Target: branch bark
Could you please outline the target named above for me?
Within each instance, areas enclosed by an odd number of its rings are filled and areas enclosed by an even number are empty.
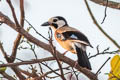
[[[50,52],[52,52],[52,50],[50,46],[50,45],[47,44],[41,41],[40,41],[31,35],[27,32],[21,27],[16,26],[10,19],[1,12],[0,13],[0,22],[3,23],[7,24],[7,25],[18,32],[26,38],[33,43],[46,50]],[[90,71],[86,69],[82,68],[78,65],[77,64],[75,68],[79,71],[86,75],[89,79],[94,80],[98,80],[96,75]],[[74,67],[75,61],[74,61],[67,57],[63,56],[60,52],[56,51],[56,55],[59,59],[60,60],[68,64],[73,67]]]
[[[1,64],[0,63],[0,67],[9,67],[22,65],[32,64],[39,63],[46,61],[56,60],[53,58],[55,57],[49,57],[47,58],[37,59],[26,61],[13,63]]]
[[[4,78],[6,78],[10,80],[16,80],[14,78],[10,76],[6,73],[4,72],[0,72],[0,74],[2,74]]]
[[[9,62],[9,58],[6,52],[3,47],[2,43],[0,41],[0,49],[3,55],[7,62]]]
[[[107,7],[108,7],[120,10],[120,3],[111,1],[108,1],[108,3]],[[106,6],[107,0],[89,0],[97,4],[104,6]]]
[[[14,42],[14,43],[11,56],[10,57],[11,61],[13,62],[15,60],[17,52],[17,49],[22,36],[22,34],[21,36],[18,32],[18,34],[15,41]],[[24,9],[24,0],[20,0],[20,11],[21,13],[20,24],[23,28],[24,26],[24,20],[25,16]]]

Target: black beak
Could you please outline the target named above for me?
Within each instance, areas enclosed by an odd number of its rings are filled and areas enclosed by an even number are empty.
[[[49,26],[51,24],[48,22],[46,22],[41,25],[42,26]]]

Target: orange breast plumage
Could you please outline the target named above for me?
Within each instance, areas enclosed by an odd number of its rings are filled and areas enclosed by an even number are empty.
[[[55,38],[60,45],[65,49],[68,51],[73,52],[71,53],[76,53],[75,48],[74,50],[73,44],[70,40],[64,39],[64,37],[60,32],[59,34],[56,30],[55,33]]]

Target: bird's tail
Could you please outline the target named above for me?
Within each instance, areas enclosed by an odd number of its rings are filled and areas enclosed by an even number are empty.
[[[82,49],[76,46],[76,48],[78,59],[78,64],[82,67],[86,68],[90,70],[92,69],[87,55],[86,53],[87,52]]]

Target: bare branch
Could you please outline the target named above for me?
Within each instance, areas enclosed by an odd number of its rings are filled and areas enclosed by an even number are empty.
[[[33,73],[28,73],[30,72],[20,69],[19,69],[21,72],[29,77],[35,77]],[[37,74],[37,76],[38,76],[38,75]]]
[[[9,60],[9,58],[3,47],[2,43],[0,41],[0,49],[3,55],[8,62]]]
[[[0,67],[9,67],[22,65],[32,64],[39,63],[46,61],[56,60],[52,57],[47,57],[49,58],[36,59],[32,59],[34,60],[20,62],[14,63],[1,64],[0,63]]]
[[[10,55],[11,62],[14,62],[15,58],[16,58],[17,50],[21,37],[21,36],[22,35],[18,34],[15,41],[14,42],[14,43],[11,56]]]
[[[20,24],[23,28],[24,25],[24,20],[25,16],[24,7],[24,0],[20,0],[20,11],[21,13]]]
[[[109,57],[105,62],[99,69],[96,73],[97,76],[99,72],[104,66],[108,61],[108,59],[109,61],[111,57]]]
[[[90,59],[97,56],[107,54],[117,54],[115,53],[119,52],[119,50],[113,51],[109,51],[108,52],[109,48],[107,48],[104,50],[100,52],[99,49],[98,45],[96,48],[97,49],[97,53],[93,55],[92,55],[88,58]]]
[[[72,70],[72,71],[76,77],[76,80],[80,80],[78,78],[78,75],[77,75],[75,70],[74,69],[73,67]],[[71,75],[72,75],[72,74],[71,73]],[[72,79],[72,76],[71,77]]]
[[[11,2],[11,0],[6,0],[8,4],[11,9],[14,20],[17,26],[20,27],[19,23],[16,16],[14,8]]]
[[[49,71],[45,73],[39,77],[41,79],[43,77],[48,76],[46,75],[50,74],[54,72],[52,71]],[[54,71],[59,71],[61,69],[55,69]],[[66,68],[61,68],[64,69],[68,69],[70,67],[64,67]]]
[[[26,42],[28,43],[30,47],[30,51],[31,49],[37,61],[38,58],[37,55],[35,51],[35,44],[32,45],[32,43],[31,45],[29,41]],[[38,63],[38,64],[40,68],[40,71],[43,75],[43,72],[42,67],[40,63]],[[46,80],[45,77],[44,80]]]
[[[111,1],[108,1],[108,7],[120,10],[120,3]],[[97,4],[101,5],[106,6],[106,4],[107,0],[89,0]]]
[[[10,58],[12,61],[13,62],[15,60],[17,52],[17,49],[22,36],[21,34],[20,36],[19,32],[15,41],[14,40],[14,45],[12,50],[12,54],[11,54]],[[21,13],[20,24],[23,28],[24,26],[24,20],[25,16],[24,9],[24,0],[20,0],[20,11]],[[14,13],[14,12],[13,11],[13,13]]]
[[[60,74],[55,71],[50,67],[47,65],[47,64],[41,63],[45,66],[57,75],[60,76],[62,76]]]
[[[0,72],[1,75],[5,78],[9,80],[17,80],[15,79],[7,74],[8,73],[2,72]]]
[[[108,0],[107,1],[105,8],[104,15],[104,16],[103,20],[101,24],[103,24],[107,16],[107,10],[108,4]]]
[[[28,20],[25,19],[25,21],[29,24],[32,29],[34,29],[35,32],[40,36],[46,40],[49,41],[49,40],[37,31]]]
[[[24,77],[17,66],[13,66],[11,67],[12,69],[18,77],[20,80],[25,80],[26,79],[25,76]],[[8,62],[8,64],[9,64],[9,63]]]

